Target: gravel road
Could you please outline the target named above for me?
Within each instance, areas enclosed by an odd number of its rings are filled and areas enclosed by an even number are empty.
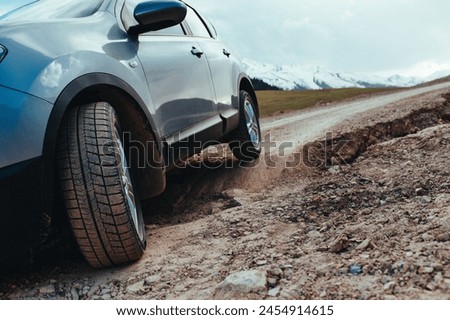
[[[253,165],[239,165],[224,146],[213,147],[186,162],[192,167],[170,173],[167,192],[144,206],[149,246],[142,260],[132,265],[105,270],[95,270],[86,265],[75,249],[57,238],[38,256],[35,265],[12,271],[2,271],[0,278],[0,299],[296,299],[450,299],[450,175],[448,170],[450,153],[450,82],[432,86],[319,107],[309,110],[279,115],[263,119],[262,124],[267,138],[277,143],[277,148],[267,148],[261,160]],[[293,142],[286,150],[278,147],[284,142]]]

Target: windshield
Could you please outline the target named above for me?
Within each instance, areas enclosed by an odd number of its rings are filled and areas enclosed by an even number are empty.
[[[3,1],[0,2],[0,21],[25,21],[29,20],[32,21],[49,19],[54,18],[76,18],[89,16],[97,12],[97,11],[105,0],[13,0]]]

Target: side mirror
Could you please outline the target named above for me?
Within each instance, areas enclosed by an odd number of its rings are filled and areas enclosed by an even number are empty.
[[[155,0],[151,1],[140,2],[134,9],[133,16],[130,12],[125,3],[122,9],[121,17],[127,32],[132,35],[136,35],[151,31],[155,31],[174,26],[181,23],[185,19],[187,12],[187,7],[183,2],[174,0],[159,1]]]

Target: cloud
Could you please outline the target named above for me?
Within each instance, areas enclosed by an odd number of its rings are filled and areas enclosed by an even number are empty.
[[[450,60],[450,20],[447,15],[450,10],[450,2],[441,0],[343,0],[339,1],[325,0],[285,0],[281,3],[270,0],[227,0],[225,5],[220,1],[200,0],[190,0],[189,3],[207,13],[226,42],[231,44],[241,56],[269,63],[313,65],[318,65],[341,71],[362,72],[381,72],[387,70],[407,70],[426,61],[433,62],[440,68]]]
[[[346,11],[341,15],[341,20],[344,21],[348,20],[354,17],[355,15],[352,11],[348,10],[344,10]]]
[[[288,18],[283,21],[282,25],[283,29],[287,29],[292,30],[290,29],[299,30],[306,28],[311,24],[311,20],[309,17],[305,17],[300,20],[297,20],[292,18]]]

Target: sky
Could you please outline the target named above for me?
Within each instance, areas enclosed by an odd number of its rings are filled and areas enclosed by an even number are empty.
[[[384,75],[400,74],[408,76],[426,76],[436,71],[450,69],[450,1],[446,0],[224,0],[186,0],[203,15],[213,22],[221,38],[235,50],[241,57],[265,63],[289,65],[293,63],[306,66],[319,66],[338,72],[357,72]]]

